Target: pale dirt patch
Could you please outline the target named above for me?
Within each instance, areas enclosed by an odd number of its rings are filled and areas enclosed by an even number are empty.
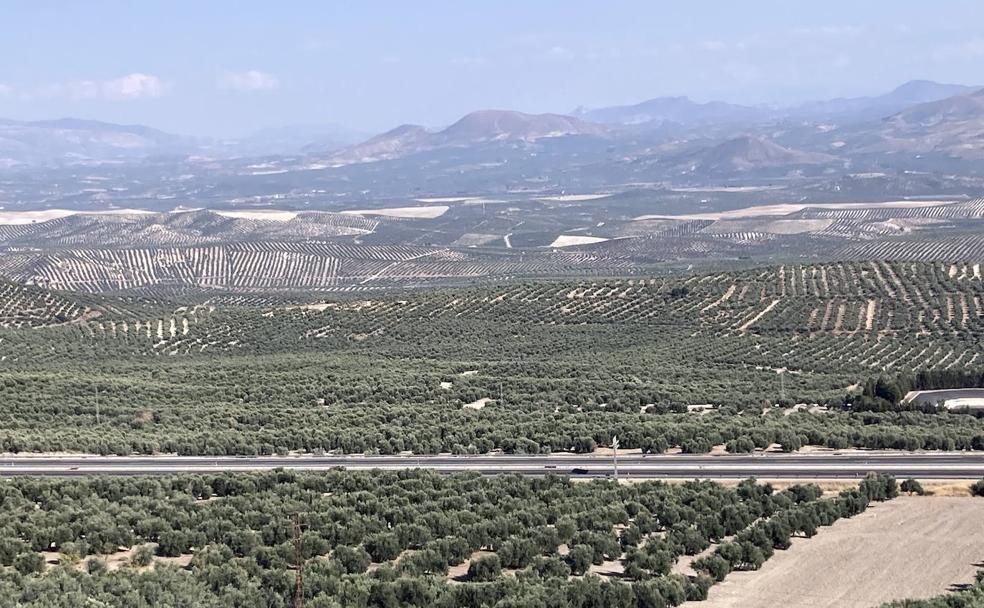
[[[642,448],[619,448],[618,454],[625,456],[634,455],[638,456],[642,455]],[[614,451],[611,447],[597,447],[591,455],[604,456],[612,456]],[[582,456],[582,454],[570,454],[574,456]]]
[[[701,309],[702,312],[706,312],[720,305],[729,299],[733,295],[736,290],[736,285],[732,283],[722,295],[719,299],[709,304]]]
[[[465,404],[461,407],[469,409],[479,410],[485,407],[488,403],[493,400],[490,398],[481,398],[477,400],[470,403]]]
[[[549,246],[550,247],[559,248],[573,246],[594,244],[607,241],[611,239],[600,237],[585,236],[573,235],[558,235],[555,239]]]
[[[864,325],[866,331],[870,331],[873,329],[876,311],[877,301],[872,299],[868,299],[865,315],[865,321]]]
[[[742,334],[746,333],[748,329],[758,322],[774,308],[780,303],[780,299],[776,298],[771,301],[764,309],[751,319],[738,328],[738,332]]]
[[[467,370],[462,372],[458,375],[463,376],[469,376],[478,374],[478,370]]]
[[[441,216],[448,211],[449,207],[446,205],[438,205],[437,206],[403,207],[357,210],[349,210],[341,211],[342,214],[355,215],[371,215],[400,218],[423,219],[434,219]]]
[[[607,578],[621,578],[624,574],[624,564],[619,560],[607,560],[599,565],[592,564],[588,569],[588,573]]]
[[[452,382],[451,382],[444,381],[440,382],[440,388],[445,390],[449,390],[452,388],[453,384]]]
[[[976,566],[984,557],[984,500],[972,498],[901,497],[885,503],[875,504],[864,513],[853,518],[840,520],[811,539],[794,538],[791,549],[779,551],[757,571],[730,573],[725,581],[712,587],[707,601],[684,603],[689,608],[735,608],[749,606],[782,606],[786,608],[865,608],[904,598],[923,599],[946,593],[954,585],[973,583]]]
[[[450,582],[462,582],[467,578],[468,570],[472,562],[486,556],[494,555],[494,552],[480,550],[473,553],[470,557],[460,564],[449,567],[447,577]]]
[[[211,211],[215,214],[224,217],[239,219],[275,221],[284,222],[294,219],[299,213],[295,211],[275,210],[245,210],[241,211],[235,210],[217,210]]]

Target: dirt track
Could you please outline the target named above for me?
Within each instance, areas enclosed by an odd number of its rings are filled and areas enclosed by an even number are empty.
[[[984,563],[984,498],[901,497],[888,503],[875,505],[859,516],[839,521],[829,528],[824,528],[812,539],[795,539],[790,550],[777,552],[758,572],[736,572],[712,588],[707,601],[685,603],[687,608],[733,608],[775,606],[787,608],[870,608],[892,600],[907,598],[926,598],[945,593],[954,585],[972,583],[978,566]]]

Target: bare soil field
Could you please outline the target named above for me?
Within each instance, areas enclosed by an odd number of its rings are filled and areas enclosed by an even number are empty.
[[[542,201],[561,202],[576,202],[594,200],[610,197],[612,194],[602,193],[596,194],[582,194],[562,195],[541,197],[537,199]]]
[[[294,211],[276,210],[270,209],[268,210],[218,210],[214,211],[215,214],[224,217],[239,219],[278,221],[285,222],[294,219],[299,213]]]
[[[892,600],[928,598],[945,593],[954,586],[972,583],[978,565],[984,562],[984,500],[977,498],[949,497],[901,497],[886,503],[873,505],[864,513],[851,519],[842,519],[829,528],[824,528],[812,539],[794,538],[791,549],[777,552],[759,571],[731,573],[724,582],[712,587],[707,601],[684,603],[689,608],[734,608],[750,606],[782,606],[788,608],[870,608]]]
[[[48,209],[50,210],[27,211],[0,211],[0,225],[21,225],[44,222],[76,215],[131,215],[149,214],[153,212],[139,209],[116,209],[112,210],[79,212],[74,210],[58,209]]]
[[[373,209],[351,210],[346,210],[341,212],[342,214],[357,215],[373,215],[398,218],[413,219],[434,219],[441,216],[448,211],[449,207],[446,205],[437,205],[433,206],[405,207]]]
[[[550,247],[559,248],[573,246],[593,244],[607,241],[609,239],[601,237],[584,236],[576,235],[558,235],[555,239],[549,246]]]
[[[904,209],[930,207],[955,203],[960,201],[954,200],[921,200],[917,201],[897,201],[846,203],[793,203],[755,206],[727,211],[679,215],[645,215],[634,218],[636,220],[656,219],[709,220],[739,219],[766,216],[783,216],[798,212],[806,208],[815,208],[841,210],[847,209],[888,208]]]

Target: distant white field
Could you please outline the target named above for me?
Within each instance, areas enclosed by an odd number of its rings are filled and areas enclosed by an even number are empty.
[[[435,206],[411,207],[403,207],[359,210],[345,210],[340,213],[354,215],[371,215],[402,218],[427,219],[433,219],[439,217],[448,211],[449,207],[446,205],[437,205]]]
[[[780,190],[784,186],[728,186],[718,187],[711,186],[707,187],[688,187],[672,188],[671,191],[676,192],[689,192],[693,193],[706,192],[754,192],[774,190]]]
[[[272,221],[289,221],[295,218],[299,213],[295,211],[275,210],[271,209],[269,210],[245,210],[241,211],[235,210],[214,210],[213,213],[220,216],[239,219],[261,220]]]
[[[956,200],[921,200],[917,201],[897,201],[850,203],[795,203],[755,206],[727,211],[677,215],[645,215],[634,218],[636,220],[663,219],[694,220],[715,220],[748,218],[762,216],[782,216],[800,211],[805,208],[840,209],[911,208],[919,208],[950,204],[960,202]]]
[[[546,201],[565,202],[572,202],[594,200],[604,198],[611,196],[610,194],[602,193],[597,194],[581,194],[563,195],[540,197],[536,200]]]
[[[81,211],[61,209],[52,209],[36,211],[0,211],[0,225],[23,225],[44,222],[76,215],[118,215],[149,214],[154,212],[137,209],[120,209],[97,211]]]
[[[427,203],[454,203],[474,201],[478,201],[482,200],[482,197],[434,197],[430,198],[420,198],[414,199],[418,202]]]
[[[560,235],[548,246],[557,248],[598,243],[610,240],[609,238],[586,236],[574,235]]]

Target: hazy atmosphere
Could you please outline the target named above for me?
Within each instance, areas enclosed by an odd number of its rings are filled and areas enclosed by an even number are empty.
[[[377,132],[406,122],[440,126],[477,107],[567,113],[576,108],[631,103],[658,96],[687,95],[696,100],[788,104],[812,99],[875,94],[915,78],[975,85],[982,77],[984,5],[974,0],[936,2],[931,15],[920,0],[858,2],[846,0],[806,3],[782,1],[718,2],[573,1],[569,2],[290,2],[273,13],[268,2],[207,3],[184,1],[161,4],[99,1],[71,3],[43,0],[5,3],[0,51],[6,59],[0,67],[0,117],[23,120],[77,117],[141,124],[188,135],[233,136],[272,126],[333,123],[364,132]]]
[[[984,3],[980,0],[675,1],[63,1],[5,1],[0,16],[0,473],[0,608],[984,608]]]

